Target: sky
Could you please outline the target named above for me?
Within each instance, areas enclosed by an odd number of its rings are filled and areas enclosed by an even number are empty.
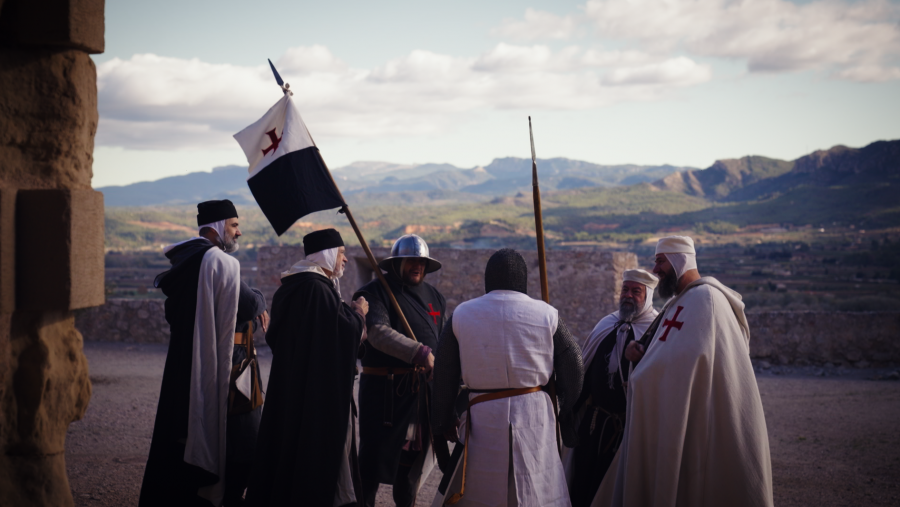
[[[760,155],[788,160],[839,144],[858,148],[877,140],[900,139],[900,0],[553,0],[329,2],[282,1],[114,0],[106,3],[106,52],[96,56],[100,121],[95,142],[93,187],[148,181],[247,161],[232,135],[258,119],[283,95],[265,61],[270,58],[295,93],[293,97],[327,164],[334,169],[358,160],[403,163],[448,163],[463,167],[487,166],[495,157],[530,157],[527,116],[532,116],[538,158],[564,157],[602,164],[668,164],[706,168],[718,159]]]

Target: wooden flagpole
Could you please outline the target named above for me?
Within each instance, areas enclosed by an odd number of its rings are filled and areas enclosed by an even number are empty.
[[[532,176],[533,196],[538,257],[542,300],[549,305],[549,292],[547,270],[545,253],[541,203],[536,161],[536,156],[534,144],[531,118],[529,115],[529,130],[532,160]],[[558,409],[558,402],[555,387],[555,372],[551,377],[547,387],[554,408],[557,445],[561,457],[562,451]]]
[[[339,211],[346,215],[358,239],[366,254],[372,268],[374,272],[389,296],[392,306],[396,311],[409,338],[417,340],[390,287],[387,281],[384,277],[378,264],[354,218],[342,194],[324,160],[316,147],[317,154],[342,201],[346,204]],[[288,94],[293,95],[289,84],[285,83],[270,60],[268,61],[277,83],[281,88],[284,94]],[[307,131],[311,141],[312,135]]]
[[[371,250],[353,216],[348,205],[345,204],[339,212],[345,214],[353,229],[367,257],[374,272],[387,293],[393,307],[399,317],[402,324],[409,338],[417,340],[411,328],[377,262]],[[335,181],[323,158],[318,153],[318,155],[342,201],[346,202],[343,197],[340,190]]]

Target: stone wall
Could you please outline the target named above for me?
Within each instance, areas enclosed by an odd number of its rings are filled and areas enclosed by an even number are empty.
[[[751,355],[755,358],[767,359],[776,364],[820,364],[828,362],[845,365],[851,364],[862,367],[872,364],[881,365],[900,362],[900,313],[894,312],[763,312],[747,314],[751,337]]]
[[[588,333],[599,319],[615,310],[623,271],[637,266],[637,258],[633,253],[589,251],[551,251],[546,252],[551,304],[556,307],[572,332],[579,336]],[[466,250],[437,248],[431,250],[431,256],[442,263],[442,269],[426,276],[426,281],[436,287],[446,297],[448,316],[461,302],[484,295],[484,269],[489,258],[496,250]],[[280,283],[280,273],[304,257],[302,247],[261,247],[258,253],[257,285],[270,300]],[[362,247],[349,247],[347,251],[348,262],[341,283],[341,293],[348,300],[357,289],[375,277]],[[539,271],[536,251],[522,251],[528,266],[528,288],[530,297],[540,299]],[[379,261],[389,255],[388,248],[374,248],[373,253]]]
[[[82,336],[75,327],[73,311],[104,303],[104,220],[102,195],[91,188],[94,139],[98,123],[96,69],[89,55],[104,51],[104,0],[0,0],[0,234],[3,238],[0,247],[0,506],[73,506],[65,469],[65,439],[69,423],[83,417],[91,394],[87,361],[82,351]]]
[[[829,363],[861,366],[900,363],[900,313],[876,312],[764,312],[747,314],[751,330],[751,357],[777,364],[816,364]],[[636,262],[634,255],[599,252],[552,252],[548,253],[551,299],[577,338],[586,336],[598,320],[615,309],[616,295],[622,278],[615,275]],[[144,343],[165,343],[168,339],[168,326],[165,321],[163,300],[111,299],[104,306],[78,311],[75,324],[87,340]],[[435,249],[431,254],[444,263],[444,268],[426,278],[446,295],[449,313],[461,302],[483,294],[483,268],[492,250]],[[258,285],[270,301],[280,282],[280,273],[303,255],[299,247],[267,247],[260,250],[258,260]],[[347,297],[373,276],[361,248],[349,248],[347,269],[341,283],[342,293]],[[529,287],[532,297],[539,297],[536,252],[522,252],[529,264]],[[381,258],[388,253],[387,249],[375,249],[376,258]],[[257,339],[261,344],[265,336],[258,332]]]
[[[76,327],[88,341],[122,342],[135,343],[169,343],[169,326],[165,318],[164,299],[108,299],[105,305],[76,312]]]
[[[900,312],[763,312],[747,314],[751,332],[751,358],[764,359],[775,364],[816,364],[831,363],[848,366],[881,366],[900,362]],[[99,341],[141,343],[167,343],[169,336],[168,326],[164,317],[163,300],[110,299],[105,305],[76,312],[75,325],[87,341]],[[600,317],[595,317],[593,310],[588,318],[567,320],[571,327],[579,329],[578,338],[584,337]],[[258,333],[257,339],[264,340],[264,335]]]

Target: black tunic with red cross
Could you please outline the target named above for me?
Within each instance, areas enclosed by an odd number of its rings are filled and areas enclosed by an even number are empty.
[[[392,381],[385,376],[362,374],[360,378],[359,399],[359,421],[360,441],[359,462],[361,475],[365,481],[376,481],[390,485],[394,480],[410,424],[415,421],[422,424],[423,451],[429,446],[428,415],[424,396],[430,388],[421,374],[418,384],[413,382],[414,373],[394,375]],[[385,276],[400,307],[418,341],[436,351],[445,320],[446,298],[435,288],[423,280],[418,286],[404,285],[394,273],[387,273]],[[408,336],[381,283],[376,279],[362,287],[353,296],[353,300],[362,295],[370,304],[367,327],[377,324],[388,325],[398,333]],[[376,349],[366,341],[361,359],[363,367],[388,368],[414,368],[414,365]],[[389,388],[393,395],[386,396]]]

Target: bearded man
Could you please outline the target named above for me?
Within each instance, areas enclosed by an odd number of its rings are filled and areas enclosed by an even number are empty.
[[[653,291],[659,280],[652,274],[642,269],[631,269],[624,271],[618,310],[600,320],[581,347],[586,372],[580,396],[575,406],[579,445],[567,453],[564,460],[573,507],[586,507],[590,505],[621,441],[625,422],[626,400],[625,390],[631,364],[624,356],[626,345],[643,335],[658,313],[652,306]]]
[[[253,362],[252,332],[259,322],[265,330],[268,320],[263,294],[241,282],[239,261],[226,254],[237,251],[240,232],[237,212],[231,200],[198,203],[199,236],[164,248],[173,268],[157,276],[154,284],[167,296],[165,311],[171,334],[150,450],[139,501],[143,507],[168,504],[191,505],[240,505],[256,439],[262,401],[261,394],[246,410],[232,413],[229,402],[235,395],[235,387],[230,378],[233,366]],[[259,385],[258,369],[252,367],[247,376],[250,385]]]
[[[356,461],[353,389],[357,351],[365,332],[366,301],[361,297],[349,305],[343,302],[338,289],[346,260],[342,238],[335,229],[326,229],[307,234],[302,240],[306,257],[281,274],[281,284],[273,298],[273,319],[266,338],[273,355],[267,391],[266,408],[263,412],[257,449],[247,494],[247,504],[254,506],[332,506],[357,505],[362,498]]]
[[[378,279],[372,281],[357,291],[355,297],[364,296],[371,304],[366,319],[368,338],[361,359],[363,368],[359,391],[360,415],[360,468],[366,505],[373,507],[379,484],[392,484],[394,503],[399,507],[414,506],[419,488],[434,466],[426,401],[431,388],[424,379],[434,365],[434,350],[444,326],[445,299],[439,291],[424,280],[426,275],[441,268],[440,262],[429,257],[428,245],[416,234],[400,237],[392,247],[390,256],[379,263],[390,288],[411,328],[417,342],[408,336],[390,300],[390,296]]]
[[[502,249],[491,256],[485,270],[485,295],[458,305],[441,338],[434,370],[433,430],[435,437],[456,441],[460,424],[455,406],[461,378],[469,390],[469,400],[465,423],[465,450],[453,476],[453,481],[446,491],[447,504],[535,507],[570,506],[563,467],[558,454],[554,408],[550,397],[543,388],[555,373],[563,442],[569,446],[575,446],[575,434],[566,418],[579,395],[584,373],[580,349],[555,308],[527,295],[527,266],[521,255],[510,249]]]
[[[660,296],[670,297],[647,334],[653,337],[645,348],[633,342],[627,355],[633,361],[640,360],[629,380],[625,434],[619,454],[600,488],[595,504],[619,506],[773,506],[771,462],[763,409],[749,355],[749,330],[740,295],[711,277],[701,277],[698,271],[693,241],[690,237],[672,236],[661,239],[657,245],[654,272],[660,279]]]

